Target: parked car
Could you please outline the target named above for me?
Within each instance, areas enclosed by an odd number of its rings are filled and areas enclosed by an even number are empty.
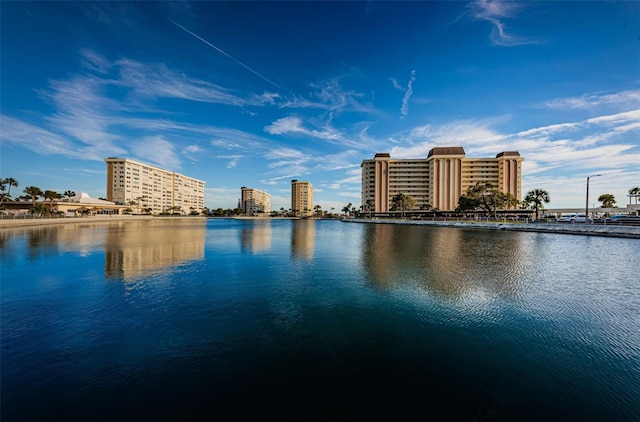
[[[604,224],[640,224],[640,216],[634,215],[614,215],[604,219]]]
[[[585,222],[587,218],[585,214],[568,214],[560,217],[555,221],[559,222],[580,223],[585,223]],[[589,217],[589,222],[593,222],[593,218]]]

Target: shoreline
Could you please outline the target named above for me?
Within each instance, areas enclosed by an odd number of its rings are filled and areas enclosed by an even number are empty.
[[[493,230],[547,233],[581,235],[640,239],[640,226],[625,226],[619,225],[613,226],[570,224],[529,223],[469,222],[451,221],[453,222],[414,220],[395,220],[341,219],[340,222],[367,224],[393,224],[472,229],[479,230]],[[79,217],[12,219],[0,219],[0,229],[66,224],[106,223],[161,219],[166,220],[203,220],[216,217],[189,216],[182,216],[178,217],[172,216],[161,217],[157,216],[125,216],[97,216]],[[218,218],[250,219],[271,220],[271,218],[229,217],[217,217]],[[283,217],[278,219],[295,219]]]
[[[542,233],[563,234],[595,236],[640,239],[640,226],[635,226],[610,225],[608,226],[596,225],[533,223],[501,223],[497,222],[493,223],[471,222],[452,222],[413,220],[380,220],[358,219],[342,219],[343,222],[356,223],[415,225],[433,227],[463,228],[467,229],[486,230],[516,231]]]

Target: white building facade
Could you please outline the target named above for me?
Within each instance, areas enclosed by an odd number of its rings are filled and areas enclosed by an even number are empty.
[[[169,213],[177,213],[185,215],[202,212],[204,208],[204,196],[205,182],[194,178],[129,159],[110,157],[105,160],[107,165],[107,199],[119,205],[128,205],[138,214],[150,209],[152,214]]]

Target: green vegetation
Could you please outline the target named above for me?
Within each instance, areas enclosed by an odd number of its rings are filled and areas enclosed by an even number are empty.
[[[636,187],[632,188],[628,191],[630,195],[640,195],[640,187]],[[636,196],[635,199],[635,203],[638,204],[638,196]]]
[[[497,218],[497,210],[502,209],[511,209],[517,206],[520,202],[511,194],[501,192],[490,184],[478,182],[476,185],[469,187],[466,193],[459,198],[459,204],[455,211],[463,212],[468,211],[483,210]]]
[[[539,219],[539,210],[544,208],[543,203],[550,203],[550,197],[548,192],[542,189],[535,189],[528,192],[523,201],[523,207],[526,208],[530,205],[535,211],[535,219]]]
[[[412,196],[406,195],[402,193],[398,193],[392,198],[391,202],[392,204],[391,211],[400,211],[402,217],[404,217],[404,212],[409,211],[414,209],[416,201]]]
[[[616,201],[614,195],[610,194],[603,194],[598,197],[598,201],[601,202],[603,208],[615,208],[616,206]]]

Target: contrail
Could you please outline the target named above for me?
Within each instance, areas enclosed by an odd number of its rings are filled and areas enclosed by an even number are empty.
[[[270,80],[248,66],[233,57],[224,51],[198,35],[181,25],[169,18],[166,18],[175,25],[194,37],[198,39],[204,43],[232,60],[243,67],[275,87],[279,89],[283,89],[280,86]]]

